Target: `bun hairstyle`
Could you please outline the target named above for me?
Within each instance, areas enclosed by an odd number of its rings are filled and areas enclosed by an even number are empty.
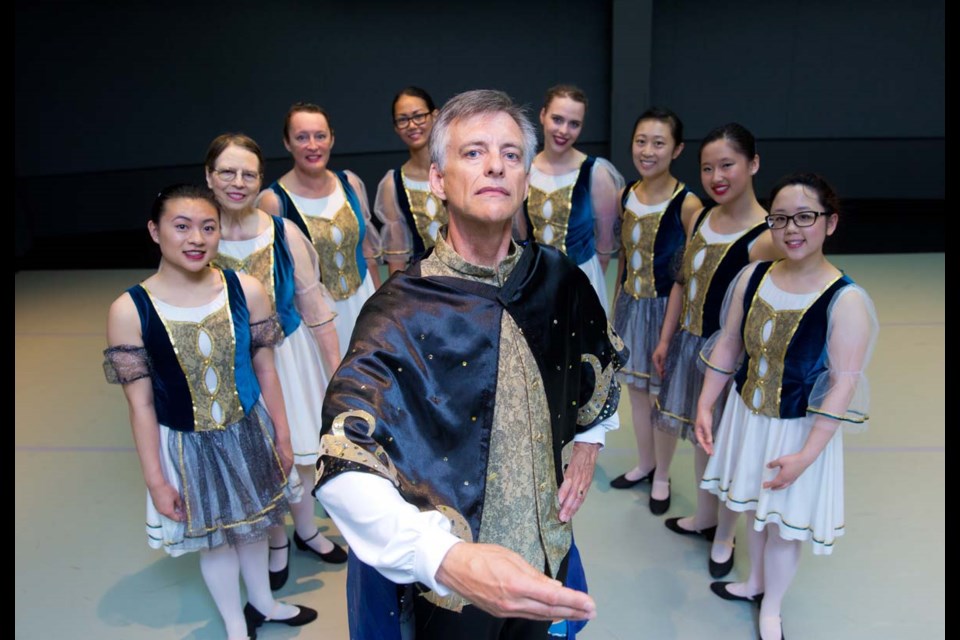
[[[219,218],[220,208],[213,193],[208,187],[195,184],[179,183],[162,188],[156,196],[152,206],[149,219],[155,224],[159,224],[160,218],[168,202],[175,199],[203,200],[209,203],[217,213]]]
[[[743,126],[736,122],[732,122],[716,128],[709,132],[702,142],[700,148],[700,156],[702,157],[703,150],[708,144],[721,139],[725,140],[750,162],[757,155],[755,138],[751,132]]]
[[[432,98],[427,91],[419,87],[410,85],[400,90],[394,97],[391,107],[391,118],[394,117],[395,108],[397,103],[401,97],[408,96],[418,98],[424,101],[429,112],[435,111],[436,107]]]
[[[643,112],[636,120],[631,134],[631,146],[633,141],[633,135],[640,123],[646,120],[654,120],[665,123],[670,127],[671,133],[674,140],[674,144],[678,145],[683,142],[683,124],[679,117],[672,111],[666,108],[654,106]]]
[[[283,128],[283,140],[287,141],[289,138],[289,129],[292,118],[295,114],[300,112],[320,114],[324,116],[331,135],[334,133],[330,116],[325,109],[313,103],[303,102],[295,102],[289,109],[285,117]]]
[[[544,110],[548,109],[550,104],[555,98],[566,97],[576,102],[583,103],[585,112],[588,105],[588,100],[585,93],[577,86],[570,84],[559,84],[548,89],[545,95],[543,107]]]
[[[775,198],[781,190],[789,186],[798,185],[815,192],[823,210],[829,214],[840,214],[840,201],[838,195],[829,183],[820,174],[809,172],[798,172],[786,176],[777,181],[771,190],[769,203],[771,207]]]

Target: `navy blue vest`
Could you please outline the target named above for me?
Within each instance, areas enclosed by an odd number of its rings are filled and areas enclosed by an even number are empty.
[[[817,380],[826,369],[828,313],[830,303],[838,290],[854,282],[845,274],[825,290],[805,312],[787,348],[784,365],[778,418],[785,419],[805,417],[809,397]],[[745,290],[743,319],[740,330],[743,335],[747,317],[751,304],[763,278],[773,263],[765,261],[756,267]],[[735,375],[737,389],[740,393],[748,375],[749,353]]]
[[[181,366],[162,321],[145,289],[139,284],[127,290],[134,302],[140,317],[143,342],[151,360],[154,403],[158,422],[174,430],[189,432],[195,429],[191,392]],[[235,378],[240,401],[245,413],[249,413],[260,396],[260,388],[252,366],[249,312],[246,305],[246,298],[236,274],[230,270],[223,270],[227,288],[227,296],[235,332]]]

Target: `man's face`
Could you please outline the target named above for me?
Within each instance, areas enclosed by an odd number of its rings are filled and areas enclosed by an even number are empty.
[[[521,205],[527,191],[527,174],[522,145],[523,138],[520,128],[511,116],[501,111],[454,121],[450,126],[446,154],[446,165],[442,172],[435,164],[430,171],[430,184],[435,195],[445,200],[451,217],[459,216],[483,223],[501,223],[511,218]]]

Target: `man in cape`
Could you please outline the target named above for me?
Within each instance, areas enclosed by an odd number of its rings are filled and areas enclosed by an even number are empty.
[[[348,598],[351,638],[492,639],[545,637],[552,620],[587,620],[595,616],[595,604],[588,594],[562,585],[577,569],[570,520],[583,503],[606,430],[618,427],[619,386],[613,375],[626,357],[586,276],[559,251],[533,243],[521,248],[511,239],[511,222],[524,197],[536,142],[533,124],[505,93],[481,89],[457,95],[443,107],[431,132],[430,189],[446,203],[450,219],[446,233],[423,259],[388,281],[366,304],[357,322],[348,352],[330,384],[325,398],[316,494],[349,543]]]

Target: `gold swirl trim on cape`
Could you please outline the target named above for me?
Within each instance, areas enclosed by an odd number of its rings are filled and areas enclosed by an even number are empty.
[[[621,337],[619,336],[614,327],[608,319],[607,322],[607,336],[615,351],[620,352],[624,351],[625,345]]]
[[[474,542],[469,524],[463,515],[451,507],[444,505],[439,505],[434,508],[451,522],[451,533],[466,542],[470,543]],[[419,594],[432,604],[438,607],[459,613],[469,602],[460,595],[454,592],[446,596],[440,596],[433,590]]]
[[[320,442],[319,455],[321,459],[326,456],[352,462],[366,467],[389,480],[398,488],[400,483],[397,469],[383,448],[378,444],[373,453],[352,442],[345,434],[344,423],[349,418],[360,418],[368,424],[367,436],[374,434],[376,420],[370,413],[362,410],[355,410],[342,413],[336,417],[333,423],[331,432],[321,437]],[[318,467],[317,476],[322,475],[323,469],[322,459]]]
[[[583,406],[579,407],[577,423],[582,426],[588,425],[595,421],[604,408],[609,395],[610,387],[614,373],[613,361],[609,362],[606,368],[602,368],[599,360],[595,355],[587,353],[581,356],[581,361],[590,365],[594,371],[595,379],[595,386],[590,400]]]

